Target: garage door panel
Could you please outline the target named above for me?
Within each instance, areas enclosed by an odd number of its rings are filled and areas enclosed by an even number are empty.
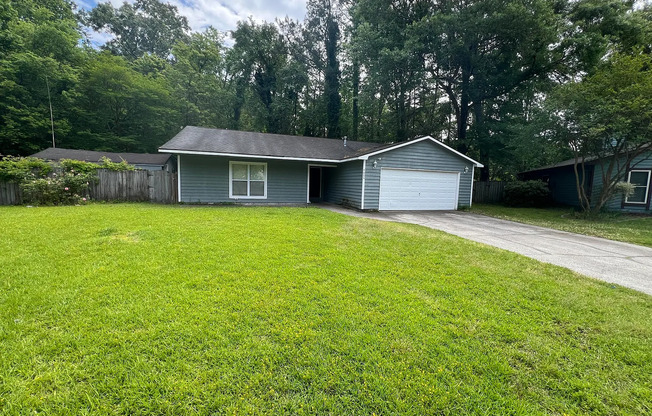
[[[381,174],[379,204],[379,210],[449,210],[456,209],[459,177],[457,172],[444,172],[389,169],[382,169]]]

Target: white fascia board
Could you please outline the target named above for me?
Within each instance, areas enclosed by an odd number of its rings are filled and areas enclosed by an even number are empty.
[[[192,151],[168,149],[158,149],[159,152],[166,153],[179,154],[198,155],[215,156],[234,157],[252,159],[284,160],[313,162],[330,163],[339,163],[343,161],[339,160],[325,159],[301,158],[295,157],[271,156],[227,153],[211,152]]]
[[[366,168],[366,159],[363,159],[362,175],[362,179],[361,200],[361,210],[364,210],[365,196],[365,188]]]
[[[416,143],[427,140],[429,140],[455,154],[465,159],[474,164],[474,166],[481,168],[485,166],[474,160],[450,147],[439,141],[435,139],[430,136],[425,136],[418,139],[412,140],[405,142],[383,149],[354,158],[342,160],[342,162],[346,162],[354,160],[366,160],[370,157]]]
[[[178,198],[178,202],[180,203],[182,202],[181,195],[181,161],[180,154],[177,158],[177,182],[178,182],[177,186]]]
[[[470,200],[469,207],[471,207],[473,202],[473,198],[474,180],[474,175],[475,169],[472,169],[471,172],[471,183]]]

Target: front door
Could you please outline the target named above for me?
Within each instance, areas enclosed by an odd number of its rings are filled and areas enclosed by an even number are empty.
[[[322,197],[322,167],[310,167],[309,182],[309,200],[312,202],[320,202]]]

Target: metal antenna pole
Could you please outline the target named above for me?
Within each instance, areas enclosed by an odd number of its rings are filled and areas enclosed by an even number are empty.
[[[52,141],[52,147],[56,149],[55,140],[54,124],[53,119],[53,112],[50,93],[49,83],[47,75],[45,76],[48,95],[49,106],[51,123]]]

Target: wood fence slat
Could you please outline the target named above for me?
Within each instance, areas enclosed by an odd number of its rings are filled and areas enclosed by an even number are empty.
[[[0,182],[0,205],[15,205],[21,203],[22,199],[20,192],[20,188],[18,184],[11,182]]]
[[[164,171],[149,171],[145,170],[117,172],[103,169],[99,169],[98,174],[98,181],[89,185],[88,192],[91,199],[101,201],[129,201],[140,202],[149,201],[159,203],[177,203],[176,173]],[[20,193],[20,188],[17,184],[9,182],[0,182],[0,205],[22,204],[22,197]]]
[[[504,194],[505,181],[497,181],[479,182],[479,181],[474,183],[473,192],[473,203],[497,203],[502,202]]]

